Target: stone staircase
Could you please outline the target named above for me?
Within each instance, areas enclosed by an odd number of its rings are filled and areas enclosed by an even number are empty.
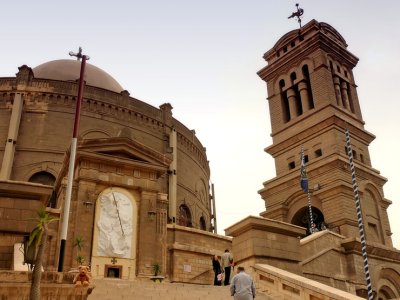
[[[223,286],[201,285],[182,283],[168,283],[170,282],[155,283],[149,280],[126,281],[118,279],[97,279],[92,281],[96,287],[88,298],[88,300],[129,300],[133,299],[144,300],[204,300],[208,299],[217,300],[232,300],[228,286]],[[274,297],[268,296],[258,291],[256,299],[261,300],[280,299]]]

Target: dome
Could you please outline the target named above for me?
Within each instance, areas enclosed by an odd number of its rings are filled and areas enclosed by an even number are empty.
[[[81,63],[80,61],[63,59],[64,60],[56,60],[47,62],[33,68],[34,77],[37,78],[58,80],[67,81],[75,81],[79,79]],[[87,63],[85,69],[85,74],[84,78],[87,85],[93,86],[105,89],[119,93],[124,90],[120,84],[111,76],[107,73],[101,69],[91,64]]]

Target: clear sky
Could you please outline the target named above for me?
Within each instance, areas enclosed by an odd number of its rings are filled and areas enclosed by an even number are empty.
[[[282,35],[298,26],[295,20],[286,18],[295,10],[296,1],[274,0],[212,0],[194,1],[190,0],[72,1],[24,1],[7,1],[2,4],[0,23],[0,76],[13,76],[23,64],[33,67],[50,60],[68,58],[68,51],[76,51],[80,45],[91,58],[89,62],[108,72],[133,96],[157,107],[166,102],[172,103],[174,116],[189,128],[194,130],[206,149],[211,169],[211,179],[215,186],[217,204],[218,232],[249,215],[257,215],[264,210],[264,203],[258,194],[263,182],[275,177],[274,160],[262,150],[272,142],[265,84],[255,73],[267,64],[262,57]],[[312,19],[328,23],[337,29],[349,44],[348,49],[360,59],[354,73],[366,129],[377,136],[370,148],[372,164],[388,181],[384,187],[385,197],[394,203],[388,208],[395,247],[400,248],[400,181],[399,137],[400,121],[399,62],[400,36],[400,0],[388,0],[379,3],[369,0],[351,0],[320,1],[302,0],[299,5],[304,8],[303,25]]]

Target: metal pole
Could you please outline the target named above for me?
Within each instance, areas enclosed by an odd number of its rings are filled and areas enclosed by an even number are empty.
[[[310,230],[311,234],[314,233],[314,225],[312,212],[311,195],[311,194],[308,187],[308,180],[305,163],[304,158],[304,150],[302,146],[301,149],[301,165],[300,169],[301,175],[301,186],[304,192],[307,192],[308,206],[309,214],[310,226]]]
[[[69,217],[72,189],[74,173],[75,162],[77,143],[77,138],[79,129],[81,105],[84,85],[84,76],[86,61],[89,57],[81,53],[82,49],[80,47],[78,55],[71,52],[70,53],[71,56],[77,56],[79,61],[80,57],[82,59],[80,73],[78,93],[76,104],[75,119],[74,124],[73,135],[71,145],[70,158],[69,162],[68,177],[66,192],[66,195],[64,203],[61,236],[60,251],[58,269],[58,273],[63,271],[64,256],[65,252],[65,247],[67,236]]]
[[[215,194],[214,185],[212,182],[211,186],[212,196],[212,211],[214,223],[214,233],[217,233],[217,220],[216,211]]]
[[[310,224],[310,232],[313,233],[314,233],[315,230],[314,225],[312,212],[311,195],[310,191],[308,189],[307,193],[308,203],[309,212]]]
[[[355,169],[353,161],[353,154],[351,145],[350,140],[349,130],[346,128],[345,132],[347,152],[351,169],[352,183],[354,195],[355,204],[357,215],[359,229],[361,242],[361,249],[364,262],[364,270],[367,286],[368,300],[373,300],[373,295],[370,276],[369,269],[367,253],[366,248],[366,243],[365,239],[363,222],[360,204],[358,191],[358,187],[356,179]]]

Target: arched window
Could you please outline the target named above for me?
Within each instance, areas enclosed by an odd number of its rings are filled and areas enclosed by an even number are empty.
[[[192,227],[192,219],[190,211],[188,207],[184,204],[180,206],[179,209],[178,225],[189,227]]]
[[[295,72],[292,72],[290,76],[292,85],[294,85],[294,81],[298,78],[297,77]]]
[[[206,222],[204,217],[202,216],[201,216],[199,221],[200,229],[202,230],[206,230]]]
[[[41,171],[34,174],[30,177],[28,181],[30,182],[43,184],[44,185],[48,185],[53,186],[55,182],[56,178],[51,174],[45,171]]]
[[[312,92],[311,85],[310,76],[309,72],[308,65],[304,64],[306,65],[303,65],[302,70],[303,76],[305,81],[307,85],[308,103],[309,101],[308,105],[310,109],[314,108],[314,104]]]
[[[285,86],[285,82],[282,78],[279,82],[280,91],[281,97],[281,105],[282,109],[283,121],[285,123],[289,121],[290,119],[289,104],[286,91],[283,90]]]

